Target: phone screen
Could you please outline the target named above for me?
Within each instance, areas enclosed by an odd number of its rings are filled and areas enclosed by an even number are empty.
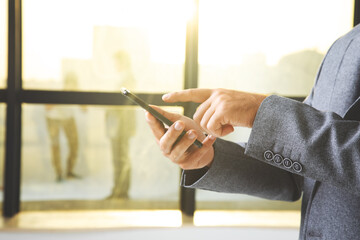
[[[137,96],[125,88],[122,88],[121,93],[125,96],[127,97],[135,103],[137,104],[153,115],[156,118],[168,126],[170,126],[174,123],[168,119],[164,116],[151,107],[145,102]],[[196,140],[195,139],[194,145],[195,145],[200,148],[202,147],[202,143],[200,141]],[[180,136],[180,139],[185,133],[185,132],[184,130]]]

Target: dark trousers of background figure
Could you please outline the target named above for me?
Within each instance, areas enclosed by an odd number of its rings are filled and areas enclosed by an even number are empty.
[[[66,177],[70,177],[74,176],[73,171],[77,159],[78,151],[78,137],[76,124],[74,118],[64,119],[55,119],[47,118],[47,124],[50,137],[51,141],[52,161],[57,176],[57,180],[60,181],[63,177],[62,172],[60,140],[60,131],[63,130],[68,143],[69,153],[67,159],[67,164]]]
[[[125,136],[119,136],[119,138],[115,138],[111,139],[114,175],[114,183],[111,195],[107,198],[128,198],[128,193],[130,185],[131,169],[131,164],[129,156],[129,137]]]

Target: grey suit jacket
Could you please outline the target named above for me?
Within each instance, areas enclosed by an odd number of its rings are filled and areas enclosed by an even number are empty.
[[[347,34],[336,41],[329,50],[322,63],[312,91],[304,103],[298,102],[274,95],[267,97],[259,108],[248,143],[244,145],[234,143],[219,139],[215,142],[215,156],[211,168],[207,169],[184,171],[182,177],[183,186],[223,192],[241,193],[253,195],[269,199],[292,201],[297,200],[302,196],[300,239],[325,239],[329,240],[360,239],[360,96],[360,26],[356,26]]]

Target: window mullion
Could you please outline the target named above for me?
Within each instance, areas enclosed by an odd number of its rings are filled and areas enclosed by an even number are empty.
[[[185,66],[184,81],[184,89],[192,88],[196,88],[198,85],[198,12],[199,2],[198,0],[194,0],[194,6],[195,8],[193,18],[187,23],[186,44]],[[193,216],[195,209],[195,190],[187,188],[181,187],[180,197],[181,201],[181,209],[184,214],[191,216]],[[196,109],[196,104],[191,103],[187,103],[184,108],[184,116],[192,117]]]
[[[8,40],[8,87],[6,97],[7,108],[6,111],[6,131],[5,142],[6,146],[5,151],[4,189],[3,215],[6,217],[11,217],[19,212],[20,196],[20,180],[21,132],[21,107],[20,96],[22,85],[21,49],[22,44],[21,33],[21,0],[9,0],[8,9],[9,13]]]

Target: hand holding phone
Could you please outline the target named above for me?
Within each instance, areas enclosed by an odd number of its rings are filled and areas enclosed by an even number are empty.
[[[151,107],[145,102],[137,96],[125,88],[122,88],[121,93],[132,101],[137,104],[150,113],[156,118],[160,121],[167,125],[167,126],[171,126],[173,123],[172,121],[168,119],[157,111]],[[202,144],[199,140],[195,140],[194,145],[195,145],[199,148],[203,147],[202,146]],[[187,132],[183,131],[181,135],[180,134],[179,139]]]

